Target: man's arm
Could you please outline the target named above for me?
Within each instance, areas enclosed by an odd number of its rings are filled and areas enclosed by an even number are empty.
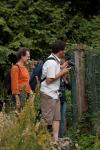
[[[47,76],[46,81],[47,82],[45,83],[50,84],[58,79],[63,76],[67,73],[69,72],[70,68],[66,68],[66,66],[64,69],[59,72],[59,73],[55,75],[55,78],[48,78]]]

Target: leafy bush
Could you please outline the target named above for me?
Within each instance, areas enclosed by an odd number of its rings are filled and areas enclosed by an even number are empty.
[[[51,146],[50,145],[51,138],[44,125],[40,124],[40,122],[36,121],[37,112],[36,111],[34,107],[34,98],[27,100],[25,107],[21,113],[16,117],[15,113],[13,112],[8,115],[4,114],[6,113],[1,113],[0,116],[0,147],[1,149],[5,149],[7,148],[9,150],[14,149],[12,150],[18,149],[23,150],[21,149],[39,150],[43,150],[47,149],[49,150]]]
[[[2,63],[6,62],[7,56],[11,53],[17,50],[20,46],[28,47],[32,49],[32,57],[36,58],[40,58],[41,54],[46,55],[51,52],[50,51],[49,44],[56,40],[57,38],[61,38],[64,37],[68,44],[73,46],[74,44],[79,43],[81,42],[94,47],[98,47],[100,46],[99,42],[100,28],[99,26],[100,22],[100,17],[99,15],[89,20],[85,19],[80,13],[75,14],[71,13],[73,12],[71,7],[70,2],[63,1],[63,3],[44,0],[31,1],[25,0],[15,1],[17,0],[9,0],[9,2],[6,0],[2,0],[4,1],[0,1],[0,46],[0,63]]]

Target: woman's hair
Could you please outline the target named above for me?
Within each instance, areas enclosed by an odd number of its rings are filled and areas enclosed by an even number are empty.
[[[27,51],[30,52],[30,49],[28,48],[22,47],[21,49],[20,47],[16,55],[17,59],[18,62],[20,60],[22,56],[26,56],[26,53]]]

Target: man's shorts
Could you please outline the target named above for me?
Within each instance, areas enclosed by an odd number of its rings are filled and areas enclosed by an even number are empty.
[[[45,120],[48,125],[52,125],[53,121],[60,121],[61,120],[60,113],[60,100],[58,99],[54,99],[51,97],[41,92],[41,107],[42,115],[42,119]]]

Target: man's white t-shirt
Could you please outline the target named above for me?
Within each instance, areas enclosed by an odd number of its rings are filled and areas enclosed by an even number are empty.
[[[60,71],[60,59],[56,56],[53,54],[52,54],[48,57],[52,57],[56,60],[48,60],[44,63],[42,73],[42,78],[46,78],[44,77],[51,78],[55,78],[56,74],[58,74]],[[41,84],[41,86],[40,91],[47,95],[52,97],[54,99],[58,99],[58,92],[60,85],[60,78],[50,84],[47,84],[45,79]]]

